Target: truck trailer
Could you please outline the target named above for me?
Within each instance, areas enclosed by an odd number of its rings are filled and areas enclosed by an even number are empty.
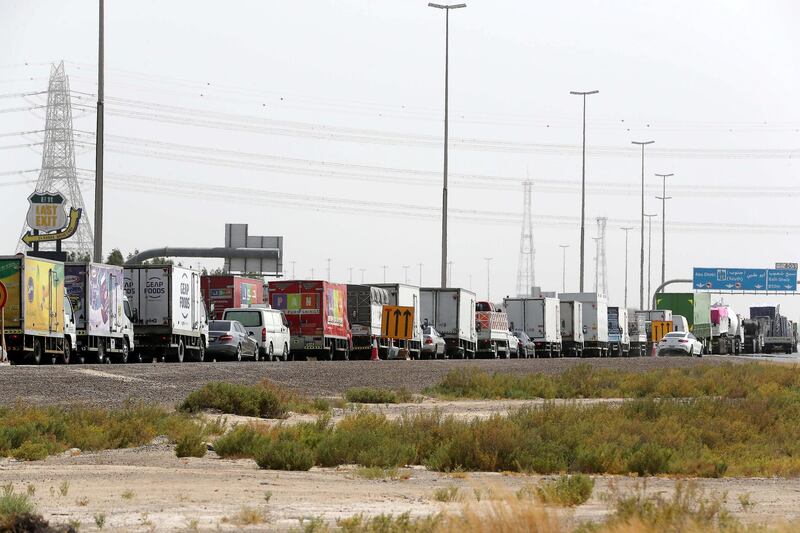
[[[350,359],[369,359],[373,343],[378,342],[381,336],[381,323],[384,304],[389,306],[389,295],[385,289],[374,286],[347,284],[347,308],[352,337],[352,347],[350,355]]]
[[[655,295],[656,309],[661,310],[669,310],[673,313],[686,317],[689,331],[703,344],[705,354],[709,353],[711,345],[711,325],[710,314],[711,304],[710,293],[659,293]]]
[[[0,257],[0,279],[6,299],[1,326],[5,337],[8,359],[13,364],[29,362],[36,364],[60,362],[69,363],[75,345],[74,328],[74,316],[64,292],[64,264],[60,262],[20,255]]]
[[[585,327],[585,338],[584,355],[601,356],[607,356],[609,352],[608,321],[607,310],[607,300],[596,293],[562,293],[560,297],[562,301],[578,301],[582,303],[582,320]]]
[[[646,320],[644,316],[640,315],[634,310],[628,309],[628,330],[630,341],[630,347],[629,354],[632,356],[645,356],[648,352],[648,334],[646,324]]]
[[[412,359],[420,359],[423,337],[421,325],[421,310],[420,305],[421,299],[420,288],[414,285],[395,283],[393,284],[373,284],[372,286],[386,290],[389,298],[388,305],[414,308],[413,336],[409,339],[391,339],[384,337],[379,338],[379,351],[380,357],[385,358],[389,357],[391,347],[406,350]]]
[[[582,319],[582,303],[577,301],[559,301],[560,313],[562,345],[562,356],[579,357],[583,357],[584,343],[584,334],[585,330]]]
[[[347,306],[347,285],[319,280],[269,281],[268,288],[268,298],[272,308],[282,310],[290,325],[291,343],[291,353],[295,359],[311,356],[320,360],[349,359],[352,342]]]
[[[505,298],[503,303],[512,329],[524,331],[534,343],[536,357],[559,357],[562,353],[561,320],[560,299],[552,297],[542,296],[540,297],[527,297]]]
[[[127,363],[131,353],[135,348],[135,339],[130,306],[124,291],[124,268],[120,266],[92,263],[67,263],[65,267],[65,292],[73,308],[77,333],[77,352],[74,358],[79,362],[103,363],[107,358],[116,362]]]
[[[510,358],[511,354],[509,346],[509,325],[506,312],[491,302],[481,301],[476,304],[477,355],[492,358]]]
[[[710,308],[711,331],[711,349],[712,353],[721,355],[741,353],[742,345],[739,335],[740,331],[740,325],[738,315],[728,305],[715,305]]]
[[[187,360],[203,361],[208,343],[208,319],[200,288],[200,273],[192,269],[170,265],[125,265],[124,270],[124,291],[130,305],[135,332],[134,337],[136,346],[133,355],[135,361],[148,361],[160,358],[176,362]]]
[[[476,294],[466,289],[456,288],[420,288],[420,318],[422,323],[431,325],[442,335],[446,344],[446,355],[450,357],[465,358],[475,358],[477,343],[477,335],[475,318]]]
[[[244,308],[264,304],[263,286],[262,280],[234,275],[202,275],[201,280],[201,291],[210,318],[214,320],[220,320],[225,310],[229,308]]]
[[[784,316],[780,314],[780,306],[761,306],[750,308],[750,319],[757,320],[762,324],[762,331],[764,335],[764,353],[783,352],[789,354],[795,350],[795,345],[794,330],[790,321]]]
[[[628,313],[626,308],[614,307],[607,307],[608,327],[609,355],[617,357],[629,357],[631,341],[628,328]]]

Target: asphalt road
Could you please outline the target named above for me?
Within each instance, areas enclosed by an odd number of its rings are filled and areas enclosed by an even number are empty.
[[[589,364],[597,367],[639,371],[670,367],[686,367],[705,364],[740,363],[756,360],[776,362],[799,362],[798,356],[789,356],[708,356],[703,358],[665,357],[582,359],[563,358],[559,359],[406,361],[294,362],[191,363],[177,364],[163,363],[120,365],[24,366],[0,366],[0,392],[6,405],[19,403],[24,404],[53,405],[77,403],[108,407],[119,406],[130,400],[157,403],[170,406],[177,404],[190,392],[211,381],[220,381],[251,384],[267,379],[312,396],[338,396],[352,386],[372,386],[396,389],[405,388],[415,393],[438,382],[449,370],[459,367],[471,367],[500,372],[541,372],[554,375],[578,364]]]

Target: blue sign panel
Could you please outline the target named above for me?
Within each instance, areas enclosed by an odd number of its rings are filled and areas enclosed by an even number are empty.
[[[782,269],[753,269],[731,268],[694,268],[693,275],[693,287],[698,290],[741,291],[797,291],[797,271]]]

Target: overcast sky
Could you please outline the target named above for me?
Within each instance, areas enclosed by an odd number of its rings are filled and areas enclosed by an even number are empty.
[[[451,125],[450,249],[453,283],[486,295],[486,257],[491,257],[491,299],[514,293],[519,253],[522,179],[532,178],[536,282],[547,290],[561,289],[561,244],[567,244],[567,291],[577,290],[580,199],[581,100],[569,90],[600,90],[587,101],[587,288],[594,289],[595,217],[608,217],[607,244],[610,302],[623,304],[625,224],[637,228],[629,233],[629,305],[638,305],[641,160],[631,141],[654,140],[646,159],[646,210],[655,214],[652,242],[653,290],[660,280],[661,210],[659,173],[675,173],[667,185],[667,278],[690,278],[692,266],[769,267],[776,261],[797,261],[800,136],[800,33],[800,4],[793,1],[540,1],[471,1],[466,9],[451,12],[450,97]],[[389,281],[404,281],[406,264],[410,283],[417,283],[422,262],[424,286],[437,284],[439,276],[444,44],[444,13],[419,1],[207,2],[207,0],[106,2],[106,167],[105,248],[128,251],[162,246],[223,245],[225,222],[249,223],[251,234],[285,235],[286,273],[323,278],[329,257],[334,281],[361,280],[382,282],[385,264]],[[41,134],[14,135],[44,127],[43,96],[8,96],[46,90],[50,63],[64,60],[73,93],[77,162],[90,219],[93,209],[94,132],[97,49],[97,5],[93,0],[0,0],[0,199],[0,244],[12,254],[37,172],[15,174],[41,165]],[[797,318],[800,308],[791,297],[726,298],[743,312],[749,304],[779,302]],[[219,263],[209,260],[193,264],[212,267]]]

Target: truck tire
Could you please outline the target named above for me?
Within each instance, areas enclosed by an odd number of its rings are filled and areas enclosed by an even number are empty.
[[[130,352],[128,341],[127,339],[122,339],[122,347],[121,352],[118,358],[118,362],[122,364],[127,364],[129,360]]]
[[[41,364],[44,357],[44,352],[40,339],[34,339],[33,348],[32,358],[33,364],[37,365]]]
[[[105,345],[103,339],[98,342],[96,353],[94,351],[92,359],[90,362],[94,364],[101,364],[105,362]]]
[[[184,362],[186,350],[185,345],[183,339],[180,339],[175,353],[175,362],[180,363]]]
[[[59,364],[69,364],[71,356],[71,341],[69,337],[65,337],[64,340],[63,352],[59,359]]]
[[[199,340],[197,360],[199,362],[205,362],[205,337],[201,336]]]

